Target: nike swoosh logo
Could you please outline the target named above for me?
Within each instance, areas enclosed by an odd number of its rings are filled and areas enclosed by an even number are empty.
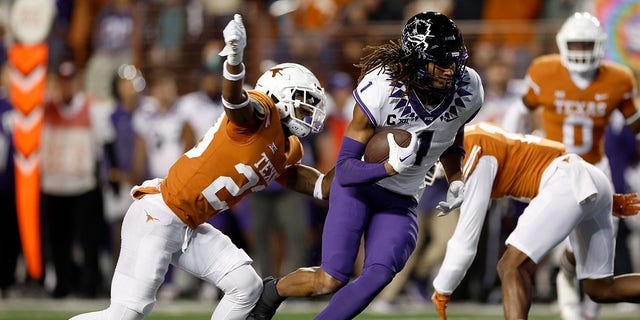
[[[413,155],[411,154],[403,158],[398,159],[402,162],[403,162],[407,159]]]

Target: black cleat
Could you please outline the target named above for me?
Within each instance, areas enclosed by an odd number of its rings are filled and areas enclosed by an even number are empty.
[[[246,319],[249,320],[268,320],[272,319],[276,311],[280,305],[287,297],[280,297],[277,292],[276,287],[277,279],[270,276],[263,279],[263,290],[259,299],[256,305],[250,313]]]

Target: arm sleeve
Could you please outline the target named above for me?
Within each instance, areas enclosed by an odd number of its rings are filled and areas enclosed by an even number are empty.
[[[349,186],[377,181],[388,176],[383,163],[368,163],[360,160],[364,152],[366,145],[344,136],[336,163],[336,172],[335,179],[343,186]]]
[[[497,162],[495,158],[490,156],[484,156],[479,160],[475,169],[465,182],[464,191],[465,199],[461,206],[459,219],[453,235],[447,244],[446,254],[440,269],[433,282],[434,289],[442,294],[451,295],[465,276],[475,257],[480,236],[490,198],[492,187],[497,171]]]

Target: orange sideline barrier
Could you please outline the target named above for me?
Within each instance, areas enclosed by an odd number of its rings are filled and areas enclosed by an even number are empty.
[[[12,67],[10,73],[10,98],[14,108],[19,111],[15,119],[14,133],[13,137],[16,150],[15,163],[16,201],[19,228],[24,256],[29,276],[34,279],[40,279],[43,274],[43,269],[40,226],[40,212],[39,208],[40,200],[40,161],[38,151],[40,144],[43,115],[43,104],[46,79],[48,48],[46,44],[41,43],[34,45],[28,45],[14,44],[9,51],[9,61]]]

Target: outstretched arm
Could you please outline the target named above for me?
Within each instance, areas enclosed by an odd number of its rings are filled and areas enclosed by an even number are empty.
[[[467,198],[462,204],[459,219],[453,235],[447,244],[446,254],[441,267],[433,282],[434,289],[438,294],[434,299],[442,301],[442,296],[450,296],[460,283],[466,274],[475,257],[480,236],[490,199],[490,195],[497,170],[497,164],[494,157],[484,156],[478,162],[474,170],[467,178],[465,185],[465,190]],[[441,319],[447,319],[440,310]],[[442,303],[446,305],[448,300]]]
[[[447,180],[449,184],[446,200],[441,202],[435,207],[439,211],[438,216],[443,216],[448,214],[461,206],[464,199],[464,186],[462,169],[462,165],[465,154],[464,143],[464,126],[459,128],[453,145],[448,148],[440,157],[440,161],[444,169]]]
[[[225,46],[219,54],[226,57],[223,67],[222,98],[225,112],[229,120],[241,126],[249,126],[256,121],[252,105],[250,103],[249,97],[243,87],[243,83],[245,75],[245,67],[242,61],[244,49],[246,45],[246,32],[240,15],[236,14],[233,20],[229,22],[223,31]]]
[[[335,168],[324,174],[312,167],[300,164],[290,168],[284,181],[279,180],[282,184],[291,189],[316,198],[316,199],[325,200],[329,198],[330,186],[334,176]]]

